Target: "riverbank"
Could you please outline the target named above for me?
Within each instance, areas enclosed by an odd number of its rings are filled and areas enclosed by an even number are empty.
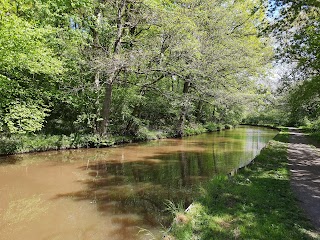
[[[219,176],[210,181],[206,186],[203,186],[201,196],[191,206],[187,211],[176,211],[176,217],[169,234],[180,240],[185,239],[258,239],[319,239],[319,237],[313,229],[308,219],[304,216],[290,187],[288,163],[287,159],[288,137],[288,131],[283,131],[265,147],[249,166],[240,170],[237,175],[231,178],[226,176]]]
[[[13,135],[9,137],[5,136],[0,136],[0,155],[8,155],[24,153],[49,151],[56,150],[76,149],[81,148],[97,148],[110,147],[116,145],[120,145],[128,143],[149,141],[154,140],[168,138],[175,138],[176,136],[175,132],[173,131],[150,130],[145,127],[141,127],[134,136],[119,136],[121,135],[102,137],[96,134],[79,134],[61,135],[39,134]],[[233,126],[226,124],[221,124],[209,123],[204,125],[198,124],[191,124],[185,127],[184,136],[189,136],[196,135],[208,132],[214,132],[232,128]]]

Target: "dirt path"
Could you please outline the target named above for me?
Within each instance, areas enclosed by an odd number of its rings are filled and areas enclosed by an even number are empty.
[[[306,214],[309,218],[319,233],[320,231],[320,148],[316,148],[312,146],[308,145],[308,141],[304,135],[294,128],[290,128],[290,136],[289,140],[290,142],[288,150],[288,156],[291,174],[291,184],[296,196],[301,203],[301,207],[304,209]]]

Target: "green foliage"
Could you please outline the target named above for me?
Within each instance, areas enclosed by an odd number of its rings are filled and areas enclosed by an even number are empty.
[[[139,126],[138,130],[136,132],[131,138],[132,141],[147,141],[160,139],[174,136],[172,133],[161,130],[151,130],[149,129],[145,126]]]
[[[139,128],[135,136],[135,139],[138,141],[143,141],[154,140],[158,139],[157,136],[156,132],[151,131],[149,130],[145,127],[139,127]]]
[[[20,141],[17,139],[7,138],[1,137],[0,140],[0,155],[7,155],[16,153],[20,150],[17,149],[20,149],[21,141]]]
[[[311,121],[307,119],[306,119],[307,121],[301,124],[303,125],[299,126],[305,131],[309,133],[312,139],[315,140],[315,144],[318,144],[320,141],[320,116],[317,120]]]
[[[284,96],[271,95],[267,94],[264,98],[264,102],[262,103],[250,112],[243,121],[243,123],[257,125],[262,125],[283,126],[287,126],[290,122],[290,111],[288,111],[287,98]]]
[[[275,7],[270,10],[277,11],[279,16],[275,19],[272,25],[273,34],[275,35],[279,44],[277,51],[278,58],[290,64],[290,69],[289,74],[282,79],[286,89],[286,110],[290,115],[289,123],[292,125],[299,125],[304,124],[303,122],[305,117],[311,120],[315,120],[320,116],[319,91],[319,74],[318,70],[320,65],[319,56],[320,32],[318,26],[320,18],[320,7],[318,1],[314,0],[303,1],[277,0],[272,3]]]
[[[185,136],[190,136],[199,134],[207,132],[207,128],[200,124],[190,124],[184,128],[184,132]]]
[[[32,104],[27,104],[16,102],[8,107],[8,113],[4,117],[4,122],[7,126],[11,134],[34,132],[41,130],[43,126],[45,117],[47,116],[48,109]]]
[[[245,119],[243,123],[257,125],[267,125],[280,126],[284,126],[288,124],[289,122],[289,116],[285,113],[282,112],[277,109],[269,109],[269,110],[262,112],[259,114],[250,115]]]
[[[310,80],[306,80],[296,85],[291,87],[288,93],[288,107],[290,108],[290,112],[291,122],[300,125],[305,125],[304,120],[305,119],[313,120],[317,119],[320,115],[320,82],[318,77]]]
[[[311,123],[310,124],[309,126],[312,132],[320,132],[320,116],[319,118]]]
[[[58,73],[62,71],[62,64],[51,49],[47,46],[45,37],[53,30],[49,28],[39,28],[17,16],[9,14],[4,18],[0,20],[0,33],[1,37],[0,42],[0,64],[1,74],[7,73],[11,71],[26,70],[31,73],[45,73],[47,74]]]
[[[260,1],[240,2],[226,1],[224,5],[219,2],[206,0],[200,3],[195,0],[177,2],[152,0],[125,1],[121,4],[114,0],[97,3],[92,0],[67,1],[39,0],[23,0],[15,1],[3,0],[0,10],[0,124],[1,134],[31,133],[35,132],[51,135],[75,135],[92,136],[79,145],[104,146],[109,144],[95,135],[124,136],[122,141],[140,140],[148,140],[166,136],[187,135],[223,129],[225,124],[234,125],[239,124],[249,109],[249,102],[253,102],[256,89],[255,78],[263,72],[272,54],[267,37],[262,38],[259,33],[265,12],[263,7],[257,7]],[[218,126],[204,126],[209,122]]]
[[[205,128],[210,132],[213,132],[218,130],[219,124],[217,124],[213,122],[210,122],[205,124]]]
[[[49,81],[54,76],[63,73],[63,63],[48,43],[47,38],[50,35],[56,34],[55,30],[49,26],[43,27],[37,26],[34,22],[21,17],[19,10],[24,10],[28,5],[28,1],[22,2],[20,7],[18,2],[10,4],[4,0],[4,4],[0,8],[1,12],[0,25],[0,100],[0,112],[4,113],[0,117],[0,121],[3,126],[2,131],[8,131],[11,133],[21,133],[39,131],[44,125],[44,118],[47,116],[48,110],[46,106],[50,104],[47,101],[50,97],[52,85]]]
[[[0,155],[14,154],[18,153],[33,152],[53,150],[69,149],[74,148],[104,147],[111,146],[115,144],[115,139],[111,137],[107,138],[94,134],[71,134],[70,136],[62,135],[26,134],[21,134],[17,135],[11,135],[10,137],[6,137],[2,136],[0,139]]]

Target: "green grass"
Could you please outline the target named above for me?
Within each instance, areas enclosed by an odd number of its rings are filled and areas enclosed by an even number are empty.
[[[169,234],[180,240],[199,239],[267,239],[291,240],[312,239],[320,239],[313,231],[308,221],[303,215],[294,197],[290,187],[289,178],[289,173],[287,165],[287,149],[288,135],[286,129],[282,129],[284,130],[262,150],[260,155],[255,158],[253,163],[244,169],[241,169],[235,177],[218,176],[213,179],[205,186],[203,186],[201,195],[188,212],[179,212],[172,226]],[[177,220],[179,215],[184,215],[183,219],[188,219],[183,222]]]
[[[314,145],[319,145],[320,141],[320,116],[318,119],[311,122],[308,119],[304,125],[299,127],[300,131],[301,130],[309,136],[311,140]]]
[[[300,131],[304,132],[307,137],[308,137],[310,141],[311,139],[311,144],[315,145],[319,145],[320,143],[320,133],[319,129],[312,128],[307,126],[301,126],[299,127]]]
[[[318,143],[320,143],[320,132],[314,132],[316,133],[311,133],[310,136],[312,139]]]

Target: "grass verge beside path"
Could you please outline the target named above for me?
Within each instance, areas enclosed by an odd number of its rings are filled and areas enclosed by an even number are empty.
[[[240,170],[236,176],[230,179],[226,176],[219,176],[213,179],[208,185],[203,187],[201,197],[190,207],[188,211],[181,211],[176,213],[176,217],[169,234],[173,235],[167,239],[189,240],[194,239],[269,239],[286,239],[291,240],[295,239],[299,240],[304,239],[320,239],[313,231],[311,226],[307,219],[303,216],[301,211],[290,188],[287,157],[288,133],[283,130],[274,140],[270,141],[267,145],[248,167]]]

